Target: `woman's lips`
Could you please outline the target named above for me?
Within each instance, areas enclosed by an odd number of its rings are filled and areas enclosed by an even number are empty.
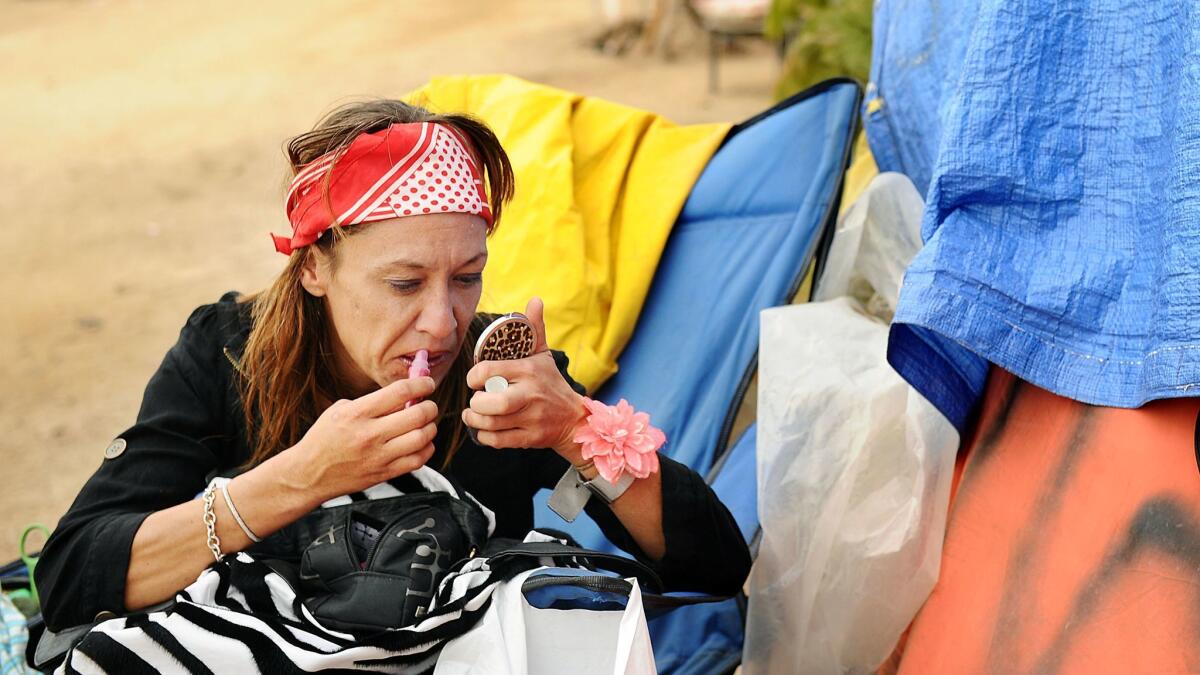
[[[434,369],[447,360],[452,354],[448,351],[429,351],[428,356],[428,364],[430,369]],[[411,367],[413,360],[416,355],[416,351],[400,356],[399,359],[405,369]]]

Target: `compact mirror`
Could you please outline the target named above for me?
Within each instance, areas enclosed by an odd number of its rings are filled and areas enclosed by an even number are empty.
[[[484,329],[475,346],[474,359],[476,364],[482,361],[517,360],[533,355],[536,344],[536,333],[533,325],[527,317],[520,313],[510,313],[499,317]]]
[[[527,317],[520,313],[509,313],[498,318],[485,328],[477,341],[474,351],[474,360],[476,364],[484,361],[515,360],[524,358],[532,355],[536,346],[536,335],[533,325]],[[497,374],[489,378],[485,383],[484,391],[497,392],[507,390],[509,382]]]

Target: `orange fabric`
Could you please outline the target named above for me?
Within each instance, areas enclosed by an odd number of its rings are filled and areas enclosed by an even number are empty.
[[[960,457],[938,584],[882,672],[915,675],[938,673],[1112,673],[1116,674],[1200,672],[1200,476],[1193,442],[1200,400],[1183,399],[1155,402],[1136,410],[1088,406],[1051,394],[995,368],[988,384],[978,429]]]

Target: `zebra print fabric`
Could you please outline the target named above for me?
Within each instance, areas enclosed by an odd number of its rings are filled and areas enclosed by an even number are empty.
[[[293,582],[294,574],[275,562],[258,560],[245,552],[218,560],[177,596],[175,602],[165,610],[113,619],[96,625],[68,654],[55,673],[106,674],[177,673],[185,674],[260,673],[422,673],[432,670],[443,643],[473,628],[487,609],[496,585],[537,564],[520,560],[493,566],[487,558],[471,558],[441,580],[429,609],[415,624],[362,636],[333,630],[321,624],[305,605]],[[326,502],[322,508],[340,507],[356,501],[387,498],[419,492],[447,492],[457,498],[475,500],[428,467],[368,490]],[[488,519],[488,534],[494,529],[494,515],[480,505]],[[546,536],[533,532],[528,540],[546,540]]]
[[[174,605],[163,611],[109,620],[94,627],[67,657],[57,672],[67,674],[184,673],[193,675],[219,673],[292,673],[329,672],[423,673],[431,669],[444,642],[469,630],[486,611],[496,585],[511,574],[496,574],[481,557],[444,579],[432,610],[417,625],[386,631],[364,640],[323,627],[315,620],[287,581],[267,564],[242,553],[218,561],[178,596]]]

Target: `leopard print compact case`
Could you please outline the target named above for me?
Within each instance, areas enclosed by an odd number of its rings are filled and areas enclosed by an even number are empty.
[[[520,313],[510,313],[497,318],[482,332],[474,350],[474,362],[522,359],[533,354],[536,346],[536,337],[533,325],[527,317]]]

